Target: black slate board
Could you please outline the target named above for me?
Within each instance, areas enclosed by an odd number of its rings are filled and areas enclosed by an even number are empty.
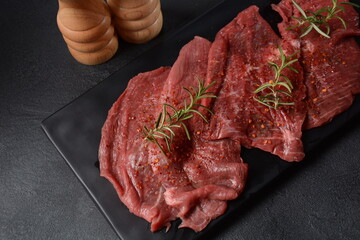
[[[107,115],[107,111],[125,89],[128,81],[134,76],[141,72],[152,70],[161,66],[170,66],[175,60],[181,47],[189,41],[196,35],[212,40],[217,31],[233,19],[240,11],[253,4],[260,6],[262,16],[274,26],[280,20],[279,16],[272,11],[269,4],[276,2],[267,0],[250,1],[228,0],[219,5],[177,31],[177,33],[166,39],[160,41],[156,46],[133,61],[46,119],[42,123],[42,128],[86,189],[94,201],[120,238],[127,240],[145,239],[149,240],[166,239],[193,239],[204,238],[210,230],[218,228],[224,220],[234,217],[242,217],[234,214],[267,185],[297,163],[287,163],[272,155],[258,150],[243,150],[242,157],[249,165],[249,175],[245,191],[239,198],[229,203],[228,211],[222,216],[212,221],[202,233],[196,233],[188,229],[176,229],[181,221],[175,221],[171,228],[166,234],[164,230],[154,233],[150,232],[149,225],[146,221],[131,214],[128,210],[120,201],[112,185],[105,179],[100,177],[97,162],[98,147],[100,140],[100,132]],[[305,132],[303,137],[306,153],[308,153],[352,119],[360,114],[360,98],[357,98],[350,109],[337,117],[328,125]]]

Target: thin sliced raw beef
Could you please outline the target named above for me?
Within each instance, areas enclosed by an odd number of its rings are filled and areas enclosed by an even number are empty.
[[[176,218],[177,211],[166,204],[163,195],[165,189],[153,173],[151,167],[148,163],[149,155],[143,151],[144,147],[144,143],[140,129],[139,122],[148,122],[154,120],[150,110],[158,105],[158,99],[163,86],[170,71],[170,68],[161,68],[150,72],[140,74],[132,79],[129,83],[127,88],[109,111],[107,119],[102,129],[102,136],[99,149],[100,172],[102,176],[108,179],[114,186],[121,200],[129,209],[134,214],[145,219],[151,223],[151,230],[154,231],[159,229],[164,226],[169,226],[169,222]]]
[[[252,6],[238,14],[238,16],[218,33],[209,53],[208,81],[217,80],[223,81],[221,90],[213,108],[215,115],[211,120],[211,139],[224,139],[228,138],[240,141],[243,146],[250,148],[255,147],[275,154],[287,161],[300,161],[304,156],[301,138],[302,134],[302,125],[306,114],[304,107],[305,88],[303,84],[302,69],[297,61],[292,66],[300,72],[296,73],[287,69],[282,72],[291,80],[294,87],[291,99],[284,99],[296,104],[292,106],[281,106],[277,110],[269,108],[254,100],[256,96],[253,92],[261,85],[274,79],[274,72],[267,61],[273,61],[279,63],[279,50],[277,46],[281,46],[287,57],[300,49],[297,45],[293,46],[287,42],[283,42],[273,31],[269,25],[260,15],[256,6]]]
[[[308,129],[320,126],[332,120],[334,116],[346,110],[353,103],[353,95],[360,93],[360,50],[358,45],[352,36],[356,35],[360,35],[358,13],[349,5],[340,5],[345,8],[345,12],[337,14],[346,21],[347,27],[346,30],[338,18],[334,18],[328,22],[331,29],[330,35],[331,39],[326,38],[322,36],[314,30],[300,39],[301,29],[288,30],[286,29],[299,23],[290,16],[300,17],[300,13],[291,0],[283,0],[277,5],[273,5],[274,9],[279,12],[283,19],[283,23],[279,24],[279,29],[283,38],[287,41],[292,42],[300,42],[301,48],[301,61],[304,71],[305,82],[307,89],[307,96],[306,100],[308,107],[308,114],[304,124],[304,129]],[[331,0],[297,0],[296,2],[305,10],[316,11],[324,7],[332,6]]]
[[[122,202],[135,214],[151,222],[151,230],[155,231],[165,226],[169,227],[171,221],[177,218],[182,218],[181,227],[188,227],[200,232],[213,219],[224,213],[227,205],[227,200],[235,199],[244,188],[247,172],[247,166],[240,157],[240,143],[229,139],[212,141],[204,137],[208,131],[208,126],[199,116],[195,116],[186,123],[192,137],[191,141],[187,140],[184,131],[180,129],[174,129],[176,137],[172,145],[173,151],[166,157],[155,144],[143,140],[144,136],[141,130],[144,125],[151,129],[165,102],[177,107],[182,107],[183,101],[190,97],[181,87],[197,86],[199,79],[206,79],[208,53],[211,43],[203,38],[196,37],[195,39],[183,47],[172,69],[163,68],[150,72],[140,74],[131,80],[127,88],[111,109],[102,131],[102,137],[99,152],[101,175],[110,180],[115,187]],[[211,98],[201,102],[209,107]]]
[[[136,215],[150,222],[152,232],[170,226],[170,222],[178,218],[182,220],[180,227],[189,227],[198,232],[206,227],[210,221],[224,213],[227,206],[227,201],[237,198],[244,188],[248,169],[240,156],[241,145],[250,148],[256,147],[272,153],[287,161],[300,161],[304,156],[301,138],[303,126],[306,117],[305,128],[319,126],[331,120],[335,115],[349,107],[353,99],[353,95],[360,92],[360,54],[359,47],[353,39],[348,37],[359,33],[357,15],[351,7],[345,6],[347,13],[340,15],[348,22],[348,29],[344,30],[339,22],[335,20],[329,23],[332,29],[331,40],[319,37],[314,31],[304,38],[299,39],[299,30],[284,30],[297,22],[291,16],[300,16],[289,0],[283,0],[279,5],[273,6],[282,16],[284,20],[279,26],[283,39],[279,38],[264,19],[259,15],[257,6],[250,7],[242,12],[218,33],[213,44],[203,38],[197,37],[182,48],[178,58],[171,69],[166,67],[137,75],[130,81],[126,90],[114,104],[102,129],[102,136],[99,151],[100,171],[114,186],[122,202]],[[165,156],[157,145],[144,139],[143,126],[152,129],[164,103],[170,104],[177,109],[184,108],[184,101],[189,105],[189,95],[182,87],[198,86],[198,80],[204,80],[205,85],[217,81],[209,90],[219,97],[202,99],[200,104],[212,109],[215,115],[211,116],[207,110],[196,105],[197,109],[209,119],[210,125],[196,114],[185,122],[192,140],[187,139],[186,132],[181,128],[172,128],[176,135],[169,151],[162,139],[158,140],[166,152]],[[263,105],[255,100],[260,95],[253,92],[260,86],[274,80],[274,72],[267,61],[275,62],[280,65],[280,45],[286,56],[296,53],[294,57],[302,60],[291,65],[298,73],[285,69],[282,73],[290,79],[294,87],[290,97],[283,95],[283,102],[293,102],[294,105],[281,106],[276,110]],[[304,8],[314,10],[313,5],[319,7],[325,6],[325,0],[313,1],[298,0],[299,4]]]
[[[240,143],[229,139],[212,141],[205,139],[210,126],[198,115],[193,117],[185,122],[192,138],[188,140],[184,130],[179,128],[173,129],[176,134],[175,139],[171,146],[173,150],[165,156],[155,144],[149,144],[145,151],[151,152],[149,161],[154,173],[158,178],[165,189],[164,197],[167,204],[178,210],[178,216],[182,221],[181,227],[189,227],[196,231],[200,231],[206,227],[211,220],[223,214],[227,206],[227,201],[237,198],[244,188],[247,172],[247,166],[240,157]],[[160,113],[164,102],[173,105],[177,110],[184,107],[183,102],[187,101],[189,105],[189,95],[182,87],[198,86],[198,81],[206,80],[208,53],[211,43],[201,37],[196,38],[183,47],[177,60],[173,65],[160,99],[158,108],[155,112]],[[202,104],[207,106],[211,103],[211,99],[203,99]],[[203,109],[198,108],[205,116],[210,117]],[[149,124],[148,129],[154,126]],[[211,90],[216,90],[214,85]],[[206,86],[210,82],[205,82]]]

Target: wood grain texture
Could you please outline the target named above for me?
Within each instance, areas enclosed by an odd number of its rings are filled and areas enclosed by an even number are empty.
[[[116,28],[118,33],[125,41],[138,44],[148,42],[159,34],[162,28],[163,24],[163,16],[162,16],[160,0],[134,0],[136,1],[128,0],[108,0],[108,4],[111,10],[114,20],[114,24]]]
[[[114,56],[118,48],[118,41],[116,33],[112,24],[110,11],[106,3],[101,0],[79,0],[75,1],[63,0],[59,0],[59,8],[57,16],[57,23],[60,30],[71,54],[78,62],[88,65],[94,65],[106,62],[107,61]]]

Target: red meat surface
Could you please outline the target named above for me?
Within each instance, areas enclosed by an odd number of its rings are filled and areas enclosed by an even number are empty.
[[[135,214],[151,222],[151,230],[155,231],[165,226],[169,227],[170,221],[179,218],[183,219],[180,227],[188,227],[200,232],[212,220],[225,212],[228,200],[236,199],[244,187],[247,174],[247,166],[240,157],[240,146],[238,142],[229,139],[221,140],[207,140],[208,126],[199,116],[195,116],[186,123],[192,137],[190,142],[186,137],[185,132],[181,129],[173,129],[176,133],[176,139],[172,145],[173,151],[166,156],[162,153],[156,145],[145,141],[141,130],[144,125],[151,129],[158,115],[162,110],[162,104],[167,103],[179,108],[183,107],[183,102],[189,98],[188,93],[181,87],[197,86],[199,79],[206,79],[207,67],[207,57],[211,43],[203,38],[196,37],[193,41],[184,46],[172,68],[161,68],[157,70],[141,74],[131,80],[126,90],[109,111],[109,115],[102,130],[102,136],[99,153],[101,175],[110,180],[115,187],[122,202]],[[202,104],[209,106],[211,100],[203,100]]]
[[[304,76],[307,89],[307,97],[306,99],[308,111],[307,117],[304,123],[304,129],[308,129],[320,126],[331,121],[333,117],[349,108],[353,101],[353,95],[360,93],[360,50],[358,45],[352,36],[360,35],[358,13],[349,5],[342,5],[345,9],[345,13],[341,12],[338,15],[346,21],[347,28],[346,30],[338,18],[334,18],[328,22],[331,30],[330,35],[330,39],[324,37],[314,30],[304,37],[300,38],[301,32],[301,28],[290,30],[286,29],[299,23],[290,16],[300,17],[300,13],[291,0],[283,0],[277,5],[273,5],[274,9],[279,12],[283,19],[283,23],[279,24],[279,29],[284,40],[301,45],[301,64],[304,70]],[[332,6],[331,0],[297,0],[296,2],[305,10],[316,11],[324,7]],[[347,1],[338,1],[341,2],[349,2]]]
[[[306,115],[303,100],[305,96],[305,88],[303,84],[302,69],[298,62],[291,65],[300,72],[295,73],[288,69],[283,72],[291,80],[294,87],[292,98],[287,100],[296,104],[292,106],[282,106],[276,110],[263,105],[254,100],[254,91],[261,85],[275,78],[273,69],[269,67],[268,61],[273,61],[279,63],[279,45],[288,56],[299,50],[297,46],[293,46],[287,42],[281,40],[273,31],[270,26],[260,15],[256,6],[252,6],[242,12],[218,33],[209,53],[209,79],[223,82],[219,95],[214,105],[215,116],[211,121],[211,139],[224,139],[229,138],[239,140],[243,146],[250,148],[256,147],[277,155],[287,161],[300,161],[304,156],[301,138],[302,134],[302,125]]]
[[[140,74],[132,79],[129,83],[127,88],[109,111],[107,119],[102,129],[102,136],[99,151],[100,171],[101,175],[109,180],[115,188],[121,200],[129,209],[132,213],[145,219],[151,223],[151,229],[156,230],[166,225],[172,220],[176,218],[176,210],[166,205],[163,195],[165,191],[158,178],[153,174],[151,166],[148,164],[149,154],[143,150],[145,144],[141,135],[139,123],[152,120],[152,116],[149,110],[154,108],[158,104],[157,100],[161,92],[163,86],[170,71],[170,68],[161,68],[150,72]]]
[[[166,203],[178,210],[178,217],[182,219],[181,227],[188,227],[200,232],[213,219],[224,213],[227,205],[226,201],[237,198],[244,187],[247,174],[247,166],[240,157],[240,143],[228,139],[211,141],[206,139],[209,130],[208,125],[203,119],[196,115],[186,122],[192,139],[188,140],[183,129],[174,129],[176,137],[172,145],[173,150],[166,158],[155,144],[150,144],[146,150],[151,152],[149,161],[154,173],[159,179],[166,190],[164,194]],[[189,95],[182,87],[197,86],[199,80],[204,81],[206,77],[208,62],[208,52],[212,43],[202,38],[198,37],[183,47],[177,60],[173,65],[162,93],[160,101],[170,104],[177,109],[183,108],[185,100],[189,104]],[[211,99],[203,99],[202,104],[208,107],[211,103]],[[163,108],[160,104],[156,112],[160,113]],[[209,91],[216,90],[217,83]],[[206,116],[211,117],[199,108]],[[205,86],[211,83],[205,81]]]
[[[338,14],[348,23],[346,30],[337,18],[328,22],[331,29],[330,40],[313,31],[301,39],[301,29],[287,29],[298,22],[291,16],[301,16],[291,0],[284,0],[272,7],[282,15],[283,21],[278,25],[281,37],[274,33],[269,24],[260,16],[258,7],[252,6],[239,13],[237,17],[218,32],[213,43],[200,37],[196,37],[182,48],[176,61],[172,67],[164,67],[138,75],[131,79],[125,91],[113,105],[102,129],[102,135],[99,151],[100,173],[113,184],[121,200],[131,212],[151,223],[151,230],[156,231],[164,227],[170,227],[171,222],[179,217],[182,221],[180,227],[187,227],[197,231],[203,230],[211,220],[223,214],[226,210],[228,201],[237,198],[244,189],[248,171],[247,165],[240,156],[241,146],[249,148],[258,148],[276,155],[286,161],[299,161],[303,159],[302,130],[320,126],[330,121],[335,116],[344,111],[352,104],[354,95],[360,93],[360,49],[352,36],[360,34],[358,15],[351,6],[344,5],[346,12]],[[184,121],[189,132],[190,140],[182,127],[172,129],[176,136],[168,149],[164,141],[158,140],[165,153],[155,144],[144,139],[143,127],[153,130],[157,118],[163,110],[164,102],[178,110],[189,104],[189,93],[182,88],[197,87],[200,80],[206,85],[214,83],[209,90],[218,97],[200,99],[200,104],[212,110],[214,116],[204,108],[195,105],[195,109],[201,112],[208,121],[204,121],[198,114]],[[284,105],[274,109],[264,105],[255,100],[259,95],[269,93],[268,89],[259,93],[254,92],[259,86],[274,81],[274,69],[270,67],[269,60],[280,65],[280,47],[288,57],[294,53],[294,58],[299,60],[291,65],[297,72],[286,69],[280,72],[289,78],[293,86],[291,96],[282,95],[283,102],[292,102],[294,105]],[[315,11],[331,4],[331,0],[298,0],[297,3],[304,9]],[[173,115],[173,110],[168,107],[169,115]],[[277,90],[286,90],[278,85]]]

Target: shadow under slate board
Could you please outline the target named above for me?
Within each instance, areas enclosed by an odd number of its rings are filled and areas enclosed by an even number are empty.
[[[257,150],[245,151],[243,157],[245,162],[249,159],[257,159],[257,161],[249,161],[249,175],[245,190],[239,198],[230,202],[227,212],[222,216],[212,221],[202,233],[196,233],[189,229],[178,229],[180,221],[175,221],[169,231],[162,230],[155,233],[150,232],[148,222],[130,213],[126,207],[121,203],[112,185],[105,179],[99,176],[97,158],[102,126],[107,116],[108,110],[125,89],[129,80],[139,73],[155,69],[161,66],[171,66],[176,59],[180,49],[196,35],[212,40],[217,32],[230,21],[242,10],[254,4],[260,7],[262,16],[276,29],[276,24],[281,18],[271,10],[270,4],[276,2],[263,0],[251,1],[227,0],[183,27],[167,39],[161,41],[155,46],[67,105],[50,116],[41,123],[45,132],[87,191],[120,238],[127,240],[164,240],[197,239],[201,238],[211,229],[216,228],[225,218],[240,217],[232,214],[262,189],[285,171],[295,164],[285,162],[270,154]],[[338,116],[329,124],[320,128],[305,132],[303,137],[306,153],[310,152],[326,138],[335,132],[360,113],[360,100],[358,96],[351,108],[344,113]]]

